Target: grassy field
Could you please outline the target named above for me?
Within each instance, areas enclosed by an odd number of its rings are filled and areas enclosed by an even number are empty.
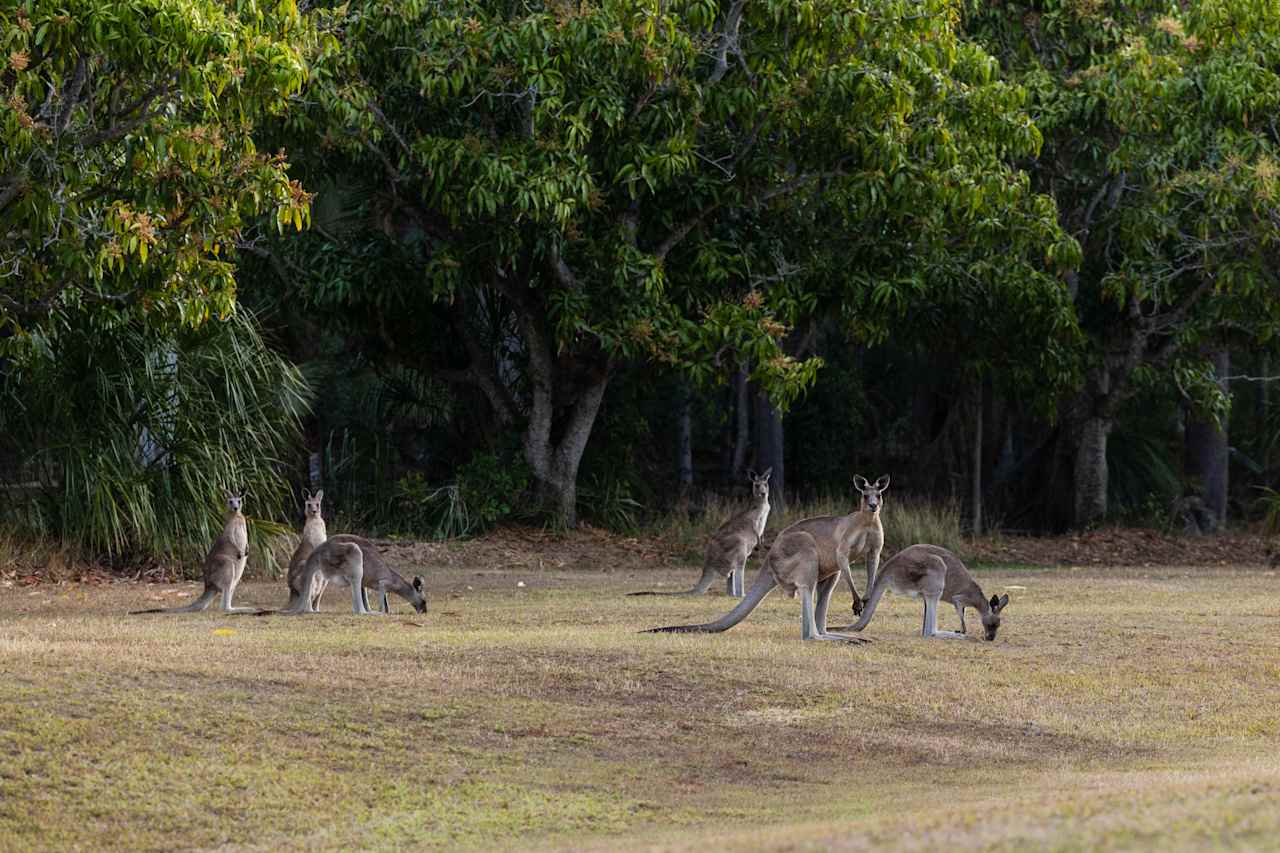
[[[510,571],[477,564],[430,573],[431,612],[363,619],[335,612],[345,601],[333,592],[316,617],[125,616],[128,608],[176,602],[197,589],[124,583],[0,588],[0,849],[228,847],[238,849],[495,847],[600,849],[873,849],[1280,848],[1280,576],[1264,569],[1033,570],[1004,567],[978,572],[983,589],[1012,597],[997,643],[919,639],[919,604],[890,596],[867,632],[877,642],[861,647],[799,642],[798,602],[775,595],[741,626],[720,636],[636,635],[642,627],[705,619],[728,608],[723,595],[691,600],[622,597],[622,591],[690,581],[698,571]],[[280,604],[280,584],[244,585],[239,603]],[[837,593],[838,619],[848,612],[847,594]]]

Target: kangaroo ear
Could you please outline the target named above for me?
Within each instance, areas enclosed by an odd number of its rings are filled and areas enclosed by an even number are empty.
[[[883,475],[875,482],[875,488],[880,491],[884,491],[888,488],[890,481],[890,475]]]
[[[422,578],[419,576],[415,576],[412,584],[414,589],[420,591],[422,590],[423,584]]]
[[[990,607],[994,610],[998,610],[1001,606],[998,596],[993,595],[989,602]]]
[[[1002,611],[1006,607],[1009,601],[1009,597],[1006,593],[1005,595],[1001,596],[999,600],[999,607]]]
[[[769,467],[760,475],[758,479],[767,481],[771,477],[772,467]]]
[[[317,490],[313,496],[314,499],[319,501],[323,499],[324,489],[319,489],[321,490]]]
[[[868,482],[862,475],[855,474],[853,477],[853,482],[856,488],[863,491],[869,488]]]

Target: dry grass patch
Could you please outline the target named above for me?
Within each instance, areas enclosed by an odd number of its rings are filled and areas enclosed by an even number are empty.
[[[731,605],[723,595],[681,601],[624,597],[658,578],[672,586],[696,578],[696,566],[654,573],[632,564],[603,573],[524,564],[518,574],[456,563],[429,576],[431,612],[364,619],[338,613],[342,596],[332,593],[317,617],[125,616],[125,611],[168,589],[154,584],[55,585],[0,590],[0,838],[13,847],[333,849],[523,846],[795,849],[1205,846],[1228,841],[1263,847],[1280,826],[1280,767],[1272,756],[1280,725],[1280,579],[1269,570],[988,570],[978,576],[988,593],[1010,589],[1012,604],[996,644],[919,639],[920,604],[889,597],[867,632],[877,642],[864,648],[799,642],[798,602],[774,595],[744,624],[721,636],[638,635],[644,627],[711,618]],[[240,604],[280,605],[282,584],[246,584]],[[849,612],[847,598],[837,595],[837,623]]]

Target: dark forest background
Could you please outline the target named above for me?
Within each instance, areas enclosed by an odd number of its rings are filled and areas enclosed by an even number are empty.
[[[57,538],[122,561],[199,550],[215,531],[222,488],[248,486],[260,540],[294,525],[302,488],[324,488],[329,517],[378,535],[463,536],[509,521],[631,530],[744,493],[746,471],[772,468],[776,503],[841,500],[854,474],[891,474],[899,498],[950,506],[965,531],[1057,532],[1111,522],[1198,533],[1280,518],[1277,247],[1280,236],[1280,15],[1254,3],[962,2],[507,2],[456,0],[434,3],[71,2],[0,1],[0,462],[0,513],[16,535]]]

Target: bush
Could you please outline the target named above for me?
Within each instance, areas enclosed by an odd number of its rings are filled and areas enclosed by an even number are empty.
[[[439,540],[476,534],[514,516],[531,479],[528,467],[522,460],[505,459],[494,453],[479,453],[457,471],[456,483],[433,487],[420,472],[408,473],[397,482],[395,499],[395,530],[400,533],[430,535]]]
[[[242,311],[225,322],[210,322],[197,331],[166,335],[134,325],[102,330],[90,324],[68,328],[0,375],[0,437],[6,457],[22,461],[7,479],[28,482],[29,489],[4,491],[0,512],[14,533],[35,538],[50,537],[118,562],[177,560],[193,571],[222,527],[223,490],[247,488],[246,513],[250,518],[251,564],[275,572],[270,540],[289,528],[279,522],[292,502],[287,474],[301,446],[300,419],[307,409],[308,390],[298,370],[265,346],[253,317]]]

